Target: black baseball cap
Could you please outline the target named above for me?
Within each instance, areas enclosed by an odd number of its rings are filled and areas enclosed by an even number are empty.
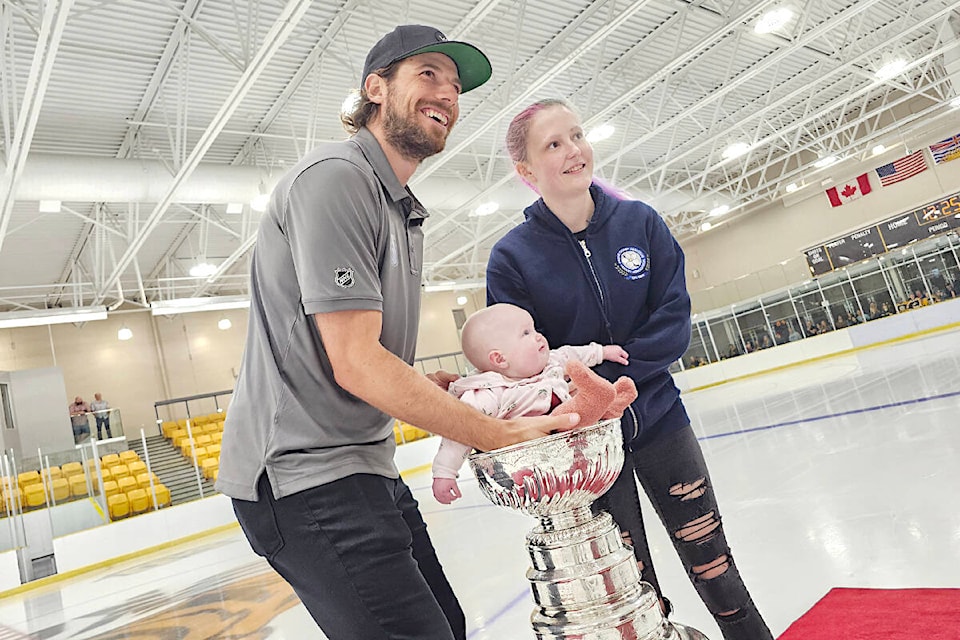
[[[436,28],[422,25],[401,25],[382,37],[371,49],[366,58],[361,79],[361,87],[369,74],[400,60],[419,54],[430,52],[437,52],[445,54],[453,60],[457,67],[461,85],[461,92],[465,93],[485,83],[492,75],[492,67],[486,55],[475,46],[464,42],[446,40],[446,36]]]

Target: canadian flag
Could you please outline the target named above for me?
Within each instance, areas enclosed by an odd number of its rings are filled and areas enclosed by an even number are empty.
[[[833,207],[837,207],[871,192],[871,186],[867,174],[865,173],[838,187],[833,187],[825,191]]]

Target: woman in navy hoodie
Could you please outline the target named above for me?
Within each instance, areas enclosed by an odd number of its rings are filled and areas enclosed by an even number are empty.
[[[727,640],[772,640],[771,634],[744,585],[727,544],[707,467],[668,367],[684,353],[691,335],[689,296],[686,289],[683,252],[658,214],[644,203],[623,198],[593,181],[593,153],[576,114],[561,100],[544,100],[528,107],[513,119],[507,133],[507,148],[521,178],[543,197],[524,210],[526,221],[509,232],[493,247],[486,274],[488,304],[511,303],[526,309],[550,344],[620,343],[629,352],[629,365],[602,362],[594,370],[609,381],[626,374],[635,381],[640,396],[621,418],[626,453],[623,473],[598,506],[610,512],[635,552],[643,579],[655,587],[668,614],[653,566],[641,515],[634,472],[664,523],[693,584]]]

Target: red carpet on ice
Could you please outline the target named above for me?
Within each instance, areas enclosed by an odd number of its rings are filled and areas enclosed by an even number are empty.
[[[834,588],[782,634],[778,640],[960,640],[960,589],[868,589]]]

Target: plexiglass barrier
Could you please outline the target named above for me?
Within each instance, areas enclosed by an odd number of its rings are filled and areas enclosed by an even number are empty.
[[[957,297],[960,274],[960,242],[955,234],[947,234],[908,246],[902,249],[844,267],[796,285],[723,308],[693,315],[690,345],[681,360],[670,367],[673,372],[711,363],[860,324]]]

